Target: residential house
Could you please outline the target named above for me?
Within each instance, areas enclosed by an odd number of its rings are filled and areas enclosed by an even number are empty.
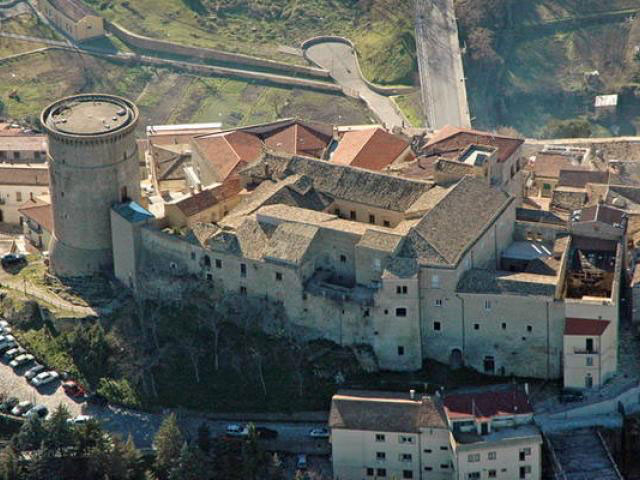
[[[0,164],[6,163],[13,164],[46,163],[47,140],[45,136],[37,135],[0,135]]]
[[[53,230],[53,219],[50,201],[37,198],[39,199],[30,200],[20,207],[18,210],[23,219],[22,225],[25,238],[34,247],[39,250],[44,251],[48,250]]]
[[[0,164],[0,222],[12,224],[21,224],[21,216],[18,210],[28,200],[32,200],[44,194],[49,194],[49,175],[48,170],[45,166]]]
[[[338,164],[380,171],[396,163],[401,163],[411,161],[415,159],[409,142],[398,136],[388,132],[380,127],[371,127],[373,128],[348,131],[342,134],[335,148],[328,157],[330,161]]]
[[[86,4],[80,0],[39,0],[40,11],[54,24],[67,35],[77,42],[93,39],[104,35],[104,25],[103,18],[90,8]]]

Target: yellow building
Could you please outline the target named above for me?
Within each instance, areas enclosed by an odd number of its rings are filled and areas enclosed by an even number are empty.
[[[104,25],[102,17],[99,16],[91,9],[78,0],[39,0],[40,11],[54,24],[75,41],[80,42],[105,35],[104,34]]]

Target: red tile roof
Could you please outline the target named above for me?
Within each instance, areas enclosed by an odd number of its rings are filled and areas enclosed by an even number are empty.
[[[217,172],[220,181],[224,181],[227,178],[238,168],[251,163],[258,159],[261,154],[263,145],[262,141],[256,136],[252,134],[240,131],[233,131],[228,133],[216,134],[195,138],[193,142],[205,160],[209,161]]]
[[[438,131],[428,142],[424,148],[425,155],[436,155],[448,157],[457,157],[468,146],[472,144],[490,145],[498,148],[498,162],[504,162],[524,143],[523,139],[509,137],[498,135],[493,133],[455,127],[447,125]]]
[[[186,216],[190,217],[239,193],[242,189],[242,184],[238,178],[234,178],[229,180],[223,184],[212,189],[204,190],[176,203],[177,208]]]
[[[406,141],[378,127],[364,130],[347,132],[344,134],[331,158],[331,161],[338,164],[347,165],[373,170],[381,170],[388,166],[401,154],[410,146]]]
[[[454,394],[446,396],[444,400],[445,411],[450,419],[470,417],[476,417],[489,418],[499,416],[507,416],[532,413],[532,408],[525,392],[515,389],[500,391],[485,391],[476,393]]]
[[[564,335],[587,336],[601,336],[611,322],[604,320],[580,319],[578,318],[566,318]]]
[[[317,130],[308,127],[300,123],[296,122],[286,127],[268,133],[264,140],[265,145],[271,149],[295,155],[312,156],[310,157],[320,158],[324,150],[331,141],[331,137]]]
[[[21,214],[35,222],[47,231],[52,232],[53,230],[53,221],[51,205],[40,201],[34,201],[30,200],[17,210],[21,213]]]

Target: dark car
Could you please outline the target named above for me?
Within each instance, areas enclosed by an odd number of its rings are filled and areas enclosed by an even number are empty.
[[[85,397],[86,393],[85,389],[80,385],[76,382],[72,380],[68,381],[64,381],[62,385],[63,389],[67,395],[73,398],[80,398]]]
[[[569,389],[567,388],[562,391],[560,395],[560,402],[563,403],[578,402],[584,400],[584,393],[577,389]]]
[[[2,256],[0,261],[1,261],[2,266],[9,266],[21,264],[26,262],[26,258],[25,255],[18,253],[9,253]]]
[[[4,402],[0,403],[0,411],[7,413],[11,411],[19,402],[18,398],[14,397],[8,397]]]
[[[270,429],[266,427],[256,427],[255,430],[258,437],[258,438],[263,439],[274,439],[278,437],[278,433],[276,430]]]

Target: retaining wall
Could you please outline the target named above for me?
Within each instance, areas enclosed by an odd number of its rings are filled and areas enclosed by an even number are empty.
[[[387,96],[403,95],[412,94],[417,90],[413,87],[387,87],[375,84],[367,80],[367,79],[362,72],[357,53],[355,56],[358,73],[361,78],[371,90],[379,94]],[[306,50],[310,47],[322,43],[331,42],[342,43],[347,45],[357,51],[352,41],[345,37],[328,35],[326,36],[315,36],[301,43],[304,58],[311,63],[316,63],[308,57]]]
[[[116,23],[105,21],[105,29],[113,34],[122,41],[137,48],[159,52],[196,58],[205,61],[216,61],[269,69],[295,74],[300,74],[321,79],[330,79],[330,74],[326,69],[295,65],[264,59],[247,55],[225,52],[208,48],[182,45],[167,41],[150,38],[129,31]]]

